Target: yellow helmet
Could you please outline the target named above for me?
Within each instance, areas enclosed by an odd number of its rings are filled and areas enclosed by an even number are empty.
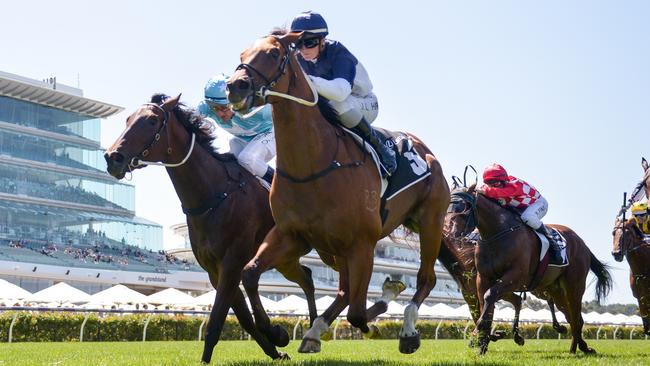
[[[643,215],[648,213],[648,203],[646,202],[636,202],[632,205],[631,210],[632,214],[636,216],[637,215]]]

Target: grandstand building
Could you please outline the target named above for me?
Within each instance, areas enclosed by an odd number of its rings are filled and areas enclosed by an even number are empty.
[[[172,229],[185,238],[185,248],[162,252],[162,226],[134,215],[135,190],[133,186],[116,180],[107,173],[100,140],[100,120],[122,111],[121,107],[85,98],[81,89],[59,84],[54,80],[38,81],[11,74],[0,72],[0,277],[33,292],[63,281],[91,294],[118,284],[123,284],[147,294],[171,287],[199,294],[212,289],[206,273],[197,265],[190,248],[186,224],[175,225]],[[386,276],[403,281],[409,287],[399,300],[409,300],[414,291],[419,260],[418,242],[416,238],[410,241],[383,239],[376,247],[375,266],[369,290],[369,299],[375,299],[381,295],[381,286]],[[311,253],[300,260],[312,269],[318,297],[336,294],[338,283],[338,274],[323,264],[315,253]],[[290,294],[302,295],[302,290],[273,270],[263,274],[260,286],[261,294],[276,301]],[[436,265],[438,281],[427,302],[462,303],[462,298],[456,284],[445,270]]]
[[[375,251],[374,267],[369,289],[368,297],[372,300],[381,296],[381,287],[386,277],[401,281],[407,285],[407,289],[397,301],[408,301],[414,293],[416,286],[417,273],[419,266],[419,243],[416,234],[399,240],[403,236],[397,230],[393,235],[398,238],[394,240],[387,237],[378,242]],[[301,259],[301,262],[311,268],[316,290],[316,298],[326,295],[335,296],[338,288],[338,274],[322,262],[316,252],[313,251]],[[437,282],[435,287],[431,292],[426,302],[431,303],[464,304],[464,300],[456,283],[450,275],[440,264],[436,263],[435,269],[437,277]],[[262,274],[259,287],[261,295],[277,301],[290,294],[302,296],[302,290],[295,284],[288,281],[275,269]],[[183,223],[171,227],[175,234],[184,238],[184,247],[168,251],[176,257],[195,262],[189,240],[187,225]]]
[[[59,280],[82,281],[77,287],[93,292],[111,284],[101,281],[119,277],[115,270],[127,269],[145,272],[162,272],[158,267],[145,263],[151,251],[162,250],[162,226],[135,216],[135,191],[133,186],[116,180],[106,173],[106,165],[100,143],[101,119],[119,112],[124,108],[83,97],[83,90],[56,83],[56,78],[39,81],[0,71],[0,276],[33,291],[46,287]]]

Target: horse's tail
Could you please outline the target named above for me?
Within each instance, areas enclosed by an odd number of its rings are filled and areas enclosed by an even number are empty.
[[[597,279],[596,288],[596,299],[599,304],[603,300],[607,297],[613,286],[613,281],[611,275],[609,266],[601,262],[596,258],[594,254],[590,252],[590,269],[595,275]]]

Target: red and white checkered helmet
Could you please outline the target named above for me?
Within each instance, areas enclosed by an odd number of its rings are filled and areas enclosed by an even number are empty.
[[[493,163],[485,168],[483,175],[483,182],[490,181],[506,181],[508,178],[508,174],[506,170],[499,164]]]

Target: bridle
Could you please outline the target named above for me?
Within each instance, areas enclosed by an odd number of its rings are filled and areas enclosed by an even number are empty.
[[[620,230],[621,231],[621,235],[618,240],[619,244],[619,253],[624,256],[626,256],[630,253],[642,248],[650,246],[650,245],[642,240],[641,239],[639,244],[631,248],[629,243],[625,241],[626,235],[630,235],[626,232],[631,231],[636,231],[636,234],[640,234],[638,230],[635,223],[632,229],[626,227],[627,221],[620,221],[614,228],[612,235],[615,236],[616,232]],[[625,246],[622,245],[625,243]]]
[[[476,200],[471,194],[464,191],[459,190],[451,193],[450,203],[447,212],[449,214],[453,214],[452,219],[458,216],[467,216],[464,227],[461,231],[461,236],[468,235],[470,230],[467,228],[474,228],[478,226],[478,222],[476,212]],[[465,208],[463,211],[459,212],[454,211],[454,206],[459,203],[465,203]]]
[[[152,106],[156,109],[160,110],[163,114],[163,120],[160,126],[156,132],[152,140],[141,153],[131,159],[128,166],[131,172],[135,169],[143,166],[152,165],[168,167],[177,167],[183,165],[189,158],[194,148],[196,137],[195,133],[192,133],[191,143],[188,151],[184,158],[179,163],[170,163],[141,160],[148,156],[151,149],[160,139],[162,130],[167,127],[169,118],[169,112],[167,111],[159,105],[154,103],[146,103],[142,106]],[[168,134],[168,142],[167,153],[168,155],[172,153],[171,144],[169,140],[169,131]]]
[[[456,203],[462,201],[469,203],[470,207],[456,215],[468,215],[463,232],[467,230],[471,223],[478,227],[477,198],[473,195],[464,191],[451,192],[451,202]],[[492,243],[522,228],[522,224],[518,224],[503,230],[488,238],[483,238],[478,240],[478,245]]]
[[[265,104],[268,96],[275,96],[290,100],[306,106],[315,106],[318,102],[318,94],[313,84],[302,68],[301,69],[307,83],[312,91],[313,97],[313,102],[284,93],[277,92],[272,89],[277,83],[282,76],[286,73],[286,69],[290,59],[291,48],[278,41],[284,47],[284,54],[275,74],[270,80],[259,70],[249,63],[242,63],[237,66],[236,70],[244,69],[249,75],[254,92],[254,96],[260,97]],[[265,84],[260,83],[259,88],[256,88],[255,77],[252,75],[259,75]],[[246,118],[258,111],[254,110],[243,116],[243,118]],[[273,36],[277,39],[279,37]]]

